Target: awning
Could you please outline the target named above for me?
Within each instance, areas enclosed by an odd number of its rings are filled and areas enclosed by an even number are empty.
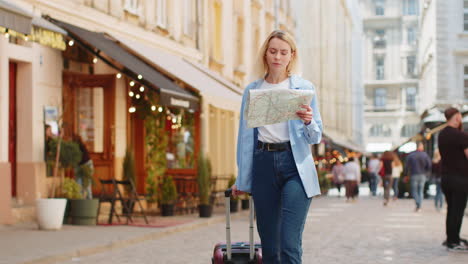
[[[186,108],[196,110],[199,108],[199,98],[193,95],[188,91],[179,86],[163,74],[147,64],[143,60],[132,54],[120,45],[110,36],[103,33],[92,32],[63,22],[51,19],[53,23],[68,31],[70,37],[74,38],[78,42],[88,48],[92,52],[96,51],[98,56],[103,53],[124,66],[126,70],[132,72],[135,76],[140,75],[143,77],[139,82],[155,89],[160,93],[160,104],[168,106],[173,106]],[[107,59],[100,57],[105,61]]]
[[[31,34],[32,19],[33,15],[26,11],[8,2],[0,0],[0,26],[25,34]]]
[[[113,36],[119,40],[122,46],[136,53],[143,58],[148,60],[149,63],[186,83],[199,91],[203,98],[210,104],[218,108],[239,112],[242,97],[242,91],[233,85],[231,86],[220,82],[210,76],[187,61],[177,56],[168,53],[154,47],[150,47],[144,44],[121,37]]]

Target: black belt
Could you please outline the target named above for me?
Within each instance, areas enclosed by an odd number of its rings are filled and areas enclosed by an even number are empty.
[[[291,146],[289,140],[288,142],[278,143],[265,143],[261,141],[258,141],[257,148],[257,149],[261,149],[267,151],[282,151],[291,150]]]

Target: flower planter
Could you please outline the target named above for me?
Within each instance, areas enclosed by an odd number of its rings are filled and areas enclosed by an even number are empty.
[[[63,224],[63,220],[67,199],[63,198],[47,198],[45,199],[39,199],[36,201],[37,221],[40,229],[47,230],[60,230]]]
[[[98,199],[72,199],[71,202],[71,213],[70,213],[72,220],[72,225],[96,225],[97,213],[98,209],[99,201]]]
[[[174,214],[174,204],[162,204],[161,208],[161,212],[162,216],[173,216]]]
[[[199,217],[211,217],[212,213],[212,208],[214,208],[210,205],[200,205],[198,206],[199,210]]]

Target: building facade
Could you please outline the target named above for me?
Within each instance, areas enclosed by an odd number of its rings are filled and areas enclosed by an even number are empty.
[[[324,126],[324,134],[340,145],[351,147],[354,151],[361,150],[363,135],[363,113],[362,104],[363,100],[362,77],[362,54],[361,50],[362,40],[362,21],[358,4],[354,1],[336,0],[319,0],[315,1],[295,1],[298,19],[297,32],[297,37],[300,55],[302,62],[303,76],[315,84],[322,118]]]
[[[249,73],[261,43],[274,27],[274,0],[235,1],[231,0],[71,0],[1,0],[0,7],[17,15],[14,6],[26,13],[29,18],[47,16],[47,22],[58,28],[63,44],[59,49],[28,40],[29,32],[23,32],[20,41],[9,37],[15,30],[8,25],[0,25],[1,32],[5,37],[0,38],[0,114],[0,168],[2,192],[0,198],[1,223],[20,221],[24,211],[33,211],[35,199],[48,196],[52,179],[46,171],[44,125],[61,115],[68,125],[63,130],[66,137],[76,132],[84,137],[96,167],[96,178],[121,177],[122,165],[126,149],[132,148],[136,154],[137,188],[140,193],[145,193],[145,182],[151,167],[147,157],[164,142],[161,152],[166,173],[182,179],[194,179],[196,175],[196,155],[202,151],[211,159],[214,175],[236,175],[235,148],[242,88],[249,82]],[[278,1],[280,28],[294,33],[295,23],[291,14],[290,1]],[[163,125],[154,130],[150,122]],[[163,116],[165,121],[158,121],[157,115]],[[153,118],[141,120],[141,115]]]
[[[420,77],[419,84],[421,88],[421,110],[424,111],[434,108],[441,111],[450,105],[455,105],[462,108],[466,111],[468,107],[468,1],[448,0],[449,1],[425,0],[421,3],[419,50],[418,54]]]
[[[364,32],[365,36],[364,49],[364,85],[365,93],[364,106],[365,120],[364,133],[367,152],[380,152],[392,149],[408,138],[419,132],[420,122],[418,113],[421,106],[421,101],[418,83],[417,58],[418,45],[417,38],[418,34],[419,0],[360,0],[361,7],[364,18]]]

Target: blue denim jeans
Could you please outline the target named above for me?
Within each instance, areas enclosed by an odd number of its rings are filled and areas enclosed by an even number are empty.
[[[291,151],[272,152],[256,149],[254,153],[253,168],[252,195],[255,203],[255,207],[257,218],[257,228],[261,239],[263,259],[263,263],[268,264],[286,263],[290,264],[301,263],[302,251],[302,235],[308,211],[312,198],[308,198],[304,189]]]
[[[441,182],[440,178],[439,180],[438,178],[436,181],[435,179],[436,190],[436,194],[434,198],[435,202],[435,206],[437,210],[438,210],[442,209],[444,202],[444,195],[442,191]]]
[[[396,177],[393,177],[393,185],[392,187],[394,192],[394,196],[392,197],[397,198],[398,198],[399,192],[399,182],[400,178]]]
[[[416,175],[411,175],[410,179],[411,187],[411,192],[414,199],[416,203],[416,208],[420,209],[422,203],[424,187],[426,180],[426,175],[424,174],[414,174]]]
[[[380,178],[378,174],[371,172],[369,176],[369,185],[370,191],[373,196],[376,196],[377,191],[377,187],[379,183],[380,179],[378,178]]]

